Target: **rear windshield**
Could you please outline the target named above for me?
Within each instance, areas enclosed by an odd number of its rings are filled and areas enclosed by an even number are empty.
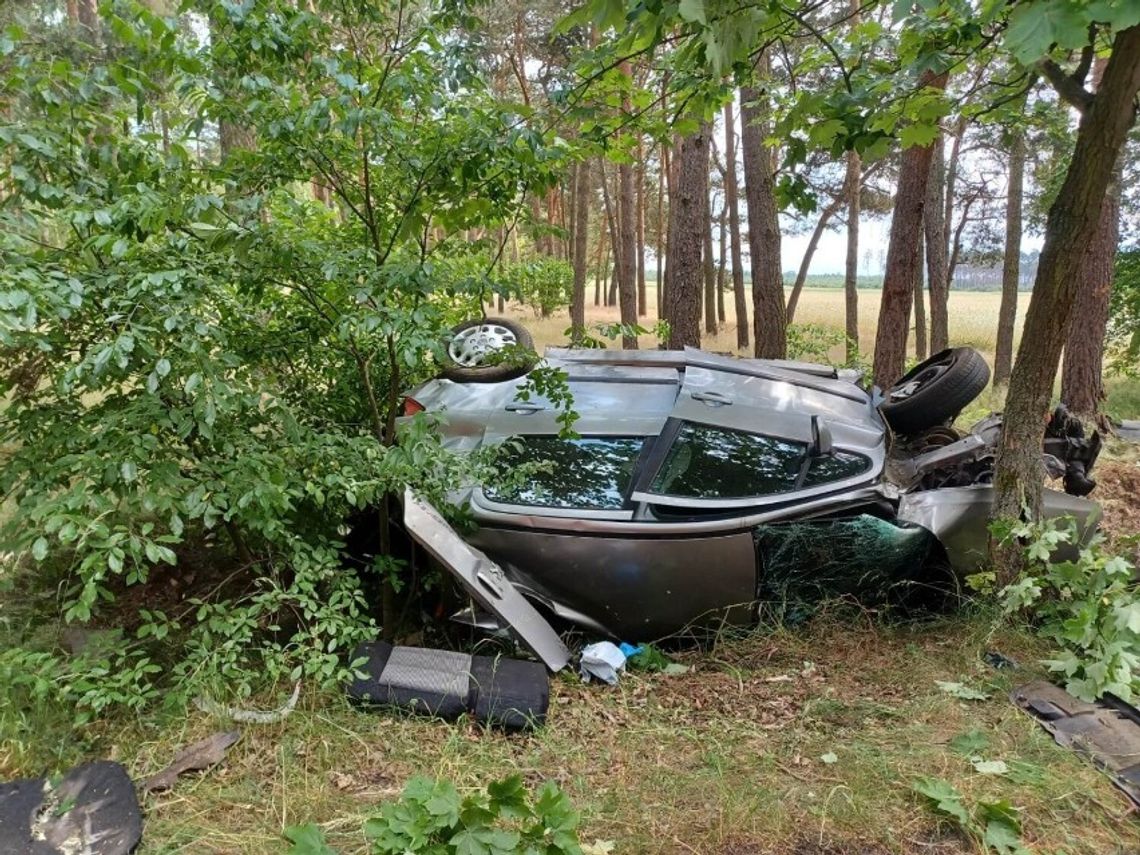
[[[623,508],[634,468],[644,442],[644,438],[590,437],[571,439],[543,435],[517,437],[512,444],[517,447],[505,449],[503,465],[507,472],[523,463],[548,463],[544,471],[537,472],[518,486],[484,486],[484,494],[493,501],[509,504],[555,508],[591,510],[619,510]]]
[[[731,499],[773,495],[793,491],[807,452],[807,443],[706,425],[685,423],[651,483],[650,492],[660,495],[702,499]],[[812,460],[803,483],[804,488],[847,479],[865,472],[871,465],[867,457],[847,452],[837,451]]]

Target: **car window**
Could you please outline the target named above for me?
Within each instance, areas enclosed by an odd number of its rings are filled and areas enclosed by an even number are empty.
[[[644,438],[604,437],[588,437],[565,439],[556,436],[519,436],[505,452],[504,467],[507,471],[525,463],[549,463],[545,470],[537,472],[517,486],[489,485],[484,487],[484,494],[491,500],[502,503],[543,507],[591,510],[619,510],[623,508],[635,464],[644,443]]]
[[[806,443],[708,425],[684,423],[651,484],[650,493],[687,498],[725,499],[772,495],[793,491],[808,448]],[[834,454],[813,459],[802,486],[811,487],[852,477],[868,469],[871,461],[861,455],[836,450]]]

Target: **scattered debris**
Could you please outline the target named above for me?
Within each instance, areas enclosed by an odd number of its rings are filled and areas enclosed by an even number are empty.
[[[1093,763],[1107,770],[1115,785],[1126,794],[1136,807],[1140,807],[1140,711],[1110,694],[1095,704],[1081,701],[1059,687],[1044,681],[1035,681],[1014,689],[1009,698],[1019,707],[1034,717],[1059,745],[1071,748],[1089,757]]]
[[[1020,667],[1016,660],[1008,657],[997,651],[986,651],[982,657],[984,663],[997,670],[1012,670]]]
[[[134,850],[142,836],[142,818],[134,786],[123,765],[110,761],[96,761],[75,767],[58,780],[46,778],[22,779],[0,785],[0,852],[27,855],[126,855]]]
[[[1123,420],[1117,428],[1116,433],[1120,438],[1134,442],[1140,442],[1140,420]]]
[[[363,663],[346,690],[351,700],[365,704],[393,707],[415,713],[451,719],[467,713],[480,722],[513,730],[537,727],[544,723],[549,704],[549,677],[542,663],[497,657],[479,656],[449,651],[395,646],[382,641],[360,644],[352,658]]]
[[[278,724],[291,714],[295,708],[300,696],[301,681],[295,683],[291,696],[284,705],[275,710],[262,711],[258,710],[247,710],[223,705],[205,696],[199,696],[194,699],[194,705],[201,711],[211,715],[228,718],[236,722],[260,724]]]
[[[582,649],[580,657],[580,673],[583,680],[589,682],[592,677],[608,684],[613,685],[617,683],[620,671],[624,669],[627,659],[626,654],[618,647],[607,640],[589,645]]]
[[[143,793],[147,793],[170,789],[181,775],[187,772],[207,770],[222,762],[228,749],[240,739],[240,731],[227,731],[214,734],[181,750],[166,768],[146,779],[142,786]]]

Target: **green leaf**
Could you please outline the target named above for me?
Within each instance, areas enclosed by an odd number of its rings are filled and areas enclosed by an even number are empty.
[[[971,818],[964,804],[962,795],[954,786],[944,779],[932,777],[921,777],[912,781],[912,790],[928,798],[936,811],[956,820],[966,828],[971,822]]]
[[[47,556],[49,548],[48,541],[42,536],[37,538],[32,547],[32,554],[35,560],[41,561]]]
[[[707,23],[704,4],[704,0],[680,0],[678,8],[678,13],[683,21],[699,23],[703,25]]]
[[[900,143],[904,149],[916,146],[927,146],[934,142],[938,137],[940,130],[937,124],[917,123],[905,126],[899,133]]]
[[[323,830],[313,823],[288,827],[283,832],[285,838],[292,844],[287,851],[288,855],[336,855],[336,851],[327,844]]]
[[[938,688],[942,691],[956,698],[963,700],[974,700],[981,701],[988,700],[990,695],[959,682],[935,681]]]
[[[978,759],[973,761],[972,765],[978,773],[988,775],[1005,775],[1008,771],[1008,766],[1003,760],[984,760]]]
[[[968,756],[977,754],[983,751],[988,747],[989,741],[985,733],[977,729],[972,729],[951,739],[948,745],[951,750],[958,754]]]

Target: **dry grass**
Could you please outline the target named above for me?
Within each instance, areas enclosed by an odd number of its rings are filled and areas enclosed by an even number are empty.
[[[993,671],[978,660],[982,651],[995,648],[1021,662],[1031,663],[1043,653],[1037,643],[1018,631],[997,632],[983,615],[889,628],[862,618],[823,618],[797,632],[771,631],[724,643],[711,652],[680,655],[695,670],[682,677],[628,674],[616,688],[583,686],[570,676],[555,679],[549,724],[539,734],[512,737],[465,723],[455,724],[356,711],[334,697],[311,697],[284,724],[248,729],[223,767],[200,778],[186,778],[168,795],[148,797],[144,853],[282,853],[282,829],[294,823],[317,821],[342,853],[366,852],[360,825],[380,801],[394,797],[412,773],[447,776],[463,789],[518,771],[531,783],[552,778],[565,787],[583,814],[583,840],[614,840],[617,853],[899,853],[976,851],[950,828],[940,825],[909,787],[920,774],[945,777],[972,799],[1001,796],[1023,809],[1024,838],[1036,851],[1096,855],[1135,853],[1140,842],[1124,801],[1104,776],[1053,741],[1007,701],[1004,693],[1028,674]],[[139,777],[163,766],[178,746],[227,725],[196,713],[185,721],[107,729],[99,739]],[[946,745],[956,735],[975,728],[987,734],[986,759],[1004,759],[1018,774],[1006,778],[981,775]],[[935,680],[963,681],[993,692],[989,702],[961,702],[936,689]],[[831,765],[820,760],[829,751],[839,758]]]
[[[971,345],[991,357],[994,349],[1000,294],[996,292],[951,291],[949,302],[950,334],[952,345]],[[804,288],[794,320],[798,324],[817,324],[843,333],[844,327],[844,295],[841,289]],[[538,348],[566,342],[565,331],[569,325],[568,311],[563,310],[548,318],[537,317],[528,307],[512,303],[507,309],[507,315],[520,320],[531,330]],[[860,289],[860,349],[868,358],[873,350],[881,290]],[[737,352],[733,301],[730,294],[726,302],[727,319],[715,336],[702,338],[702,348],[723,352]],[[587,307],[587,323],[614,323],[620,319],[617,307],[593,306],[591,292]],[[647,293],[651,309],[648,320],[642,319],[641,324],[649,329],[656,319],[656,290],[651,282]],[[1030,296],[1022,292],[1019,296],[1017,331],[1018,336]],[[640,342],[642,347],[653,346],[657,343],[651,336],[643,336]],[[842,360],[842,348],[837,348],[830,356]],[[913,333],[910,338],[910,347],[913,355]]]

